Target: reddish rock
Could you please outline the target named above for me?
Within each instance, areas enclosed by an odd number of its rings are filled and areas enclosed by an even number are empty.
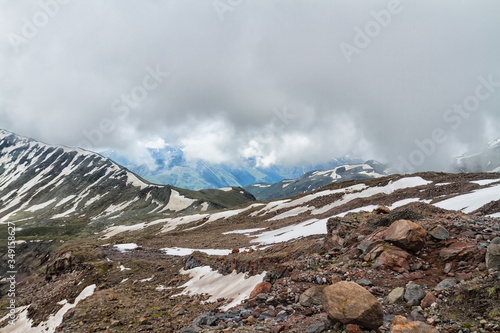
[[[376,214],[388,214],[390,213],[390,209],[388,207],[384,206],[379,206],[372,211]]]
[[[268,293],[271,289],[272,286],[271,283],[267,282],[262,282],[258,284],[257,284],[252,292],[251,291],[250,298],[254,298],[255,297],[259,294],[264,293]]]
[[[247,318],[242,320],[245,324],[252,325],[256,325],[254,324],[258,321],[252,316],[251,316]]]
[[[287,325],[277,325],[279,326],[275,326],[271,329],[271,333],[278,333],[283,332],[287,329]]]
[[[240,252],[239,248],[233,248],[232,250],[232,254],[236,254]]]
[[[411,321],[406,318],[398,315],[393,318],[390,330],[390,333],[439,333],[438,330],[431,326],[420,321]]]
[[[415,252],[419,251],[426,243],[427,232],[424,228],[417,224],[411,221],[407,220],[399,220],[392,223],[388,229],[386,234],[383,239],[392,243],[404,249]]]
[[[440,250],[439,256],[443,261],[447,261],[458,257],[462,258],[477,251],[477,247],[471,244],[464,242],[455,242],[447,247]]]
[[[348,324],[346,327],[346,329],[347,333],[362,333],[362,332],[359,326],[357,325],[352,324]]]
[[[425,309],[426,308],[430,307],[436,300],[436,298],[433,294],[428,292],[422,300],[420,306]]]
[[[385,250],[377,259],[372,266],[374,268],[379,268],[384,269],[393,270],[397,272],[402,273],[409,269],[409,264],[407,260],[409,253],[403,250],[393,247],[389,247],[391,248]]]

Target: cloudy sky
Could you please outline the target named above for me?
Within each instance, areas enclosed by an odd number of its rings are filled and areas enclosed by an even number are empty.
[[[121,0],[63,0],[17,1],[0,0],[0,127],[42,141],[99,150],[111,148],[131,155],[147,146],[161,146],[166,143],[183,146],[187,156],[217,162],[234,162],[254,156],[261,165],[281,164],[294,165],[322,162],[334,157],[350,154],[423,170],[445,168],[449,158],[468,149],[475,149],[500,135],[500,1],[412,1],[292,0],[157,0],[143,1]]]

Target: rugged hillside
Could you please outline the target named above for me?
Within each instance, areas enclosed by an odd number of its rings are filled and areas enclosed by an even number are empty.
[[[496,140],[492,141],[485,147],[481,150],[477,152],[471,152],[459,157],[455,159],[453,168],[461,172],[500,172],[500,139]]]
[[[323,186],[333,183],[381,177],[387,175],[385,166],[375,161],[368,161],[362,164],[345,164],[332,169],[311,171],[296,179],[287,179],[273,184],[269,183],[257,183],[245,186],[244,189],[251,193],[259,200],[267,200],[290,197],[303,193],[311,192]]]
[[[16,252],[18,321],[7,327],[7,316],[0,319],[0,333],[26,332],[30,328],[59,327],[59,332],[121,331],[185,332],[210,332],[223,330],[235,332],[369,332],[377,322],[385,332],[397,322],[405,322],[398,315],[422,322],[412,323],[407,327],[426,324],[426,332],[491,332],[500,330],[500,297],[497,274],[492,266],[500,256],[500,249],[494,257],[495,237],[500,236],[500,173],[463,174],[419,173],[331,184],[315,191],[290,198],[244,205],[235,209],[197,213],[101,228],[100,232],[62,242],[56,235],[52,241],[40,241],[18,232]],[[347,284],[349,292],[338,307],[331,307],[322,300],[339,281],[357,282]],[[362,300],[358,304],[370,304],[369,313],[377,318],[374,323],[345,317],[341,322],[336,315],[365,312],[352,310],[354,298]],[[7,314],[7,279],[0,279],[0,317]],[[6,271],[7,253],[2,251],[0,272]],[[335,315],[335,308],[351,308]],[[23,229],[23,220],[15,224]],[[488,262],[486,248],[491,249]]]
[[[70,220],[80,219],[97,221],[114,219],[113,222],[137,218],[146,219],[150,217],[225,208],[245,203],[254,200],[253,196],[239,188],[229,188],[222,190],[213,190],[191,191],[168,186],[161,186],[148,183],[126,169],[99,155],[88,151],[44,144],[0,129],[0,218],[5,221],[36,219],[40,221],[45,220]]]
[[[200,159],[187,159],[181,147],[167,146],[160,149],[153,148],[147,149],[150,158],[146,158],[147,163],[134,161],[113,151],[105,151],[100,153],[120,164],[149,181],[159,184],[170,184],[181,188],[192,189],[220,188],[230,186],[243,186],[258,182],[266,182],[273,183],[278,182],[286,178],[290,179],[299,177],[312,170],[332,168],[344,164],[361,163],[360,159],[347,157],[333,159],[327,163],[323,164],[298,167],[272,166],[267,168],[257,167],[255,161],[250,159],[238,164],[211,163]]]

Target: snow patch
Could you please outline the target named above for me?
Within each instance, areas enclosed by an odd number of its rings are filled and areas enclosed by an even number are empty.
[[[137,249],[138,245],[134,243],[125,243],[123,244],[118,244],[114,245],[118,250],[119,251],[123,253],[129,250]]]
[[[483,186],[498,182],[500,181],[500,179],[487,179],[483,180],[471,181],[469,182],[474,183]]]
[[[286,242],[291,240],[318,234],[327,234],[327,227],[326,225],[328,218],[326,219],[320,219],[322,220],[314,219],[308,220],[299,224],[288,226],[278,229],[261,233],[251,237],[255,237],[257,238],[250,241],[254,243],[258,243],[262,245],[273,244],[282,242]]]
[[[79,302],[92,295],[96,288],[96,284],[85,287],[80,294],[76,298],[74,303],[68,303],[66,299],[57,303],[63,305],[54,315],[50,315],[47,321],[40,323],[37,327],[32,327],[33,320],[28,318],[28,310],[29,306],[24,306],[17,309],[20,312],[17,319],[13,325],[8,325],[0,329],[0,333],[50,333],[55,332],[56,328],[62,323],[63,317],[68,311],[76,306]],[[5,316],[0,322],[4,321],[6,318]]]
[[[187,288],[180,294],[188,295],[205,293],[210,295],[209,302],[214,302],[219,298],[233,299],[230,303],[220,308],[222,311],[226,311],[235,306],[240,304],[244,300],[249,298],[250,294],[258,283],[262,282],[267,272],[263,272],[262,274],[253,276],[248,276],[244,273],[237,273],[234,271],[228,275],[222,275],[217,272],[212,270],[208,265],[191,269],[186,271],[181,268],[180,274],[188,274],[192,279],[180,287]]]
[[[435,203],[433,205],[440,208],[451,210],[459,210],[465,213],[470,213],[480,208],[486,204],[492,201],[500,200],[500,185],[495,185],[497,186],[493,186],[472,191],[471,193],[461,195],[448,199]]]

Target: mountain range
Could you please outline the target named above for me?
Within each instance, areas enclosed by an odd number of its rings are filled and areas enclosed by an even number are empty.
[[[469,152],[461,156],[454,159],[454,169],[461,172],[500,172],[500,138],[495,140],[491,141],[484,147],[481,150],[473,152]]]
[[[253,196],[240,188],[226,188],[222,190],[211,189],[196,191],[183,189],[168,185],[156,185],[148,182],[125,168],[98,154],[85,150],[45,144],[31,139],[19,136],[4,130],[0,130],[0,217],[3,221],[10,220],[53,220],[86,219],[95,223],[102,220],[115,222],[149,216],[160,216],[225,208],[256,200]]]
[[[347,156],[332,159],[324,164],[313,164],[305,166],[294,166],[290,167],[275,165],[266,168],[257,166],[255,160],[249,159],[233,164],[213,163],[199,159],[188,159],[181,147],[168,145],[163,148],[147,148],[147,164],[142,159],[140,162],[111,150],[102,151],[101,154],[122,165],[143,178],[153,183],[162,184],[168,184],[183,188],[197,190],[211,188],[221,188],[229,186],[236,186],[240,187],[259,182],[274,183],[287,179],[294,179],[300,177],[309,171],[329,169],[345,164],[355,164],[362,163],[363,159]]]
[[[307,193],[332,183],[343,182],[353,180],[367,179],[381,177],[388,174],[386,166],[376,161],[371,160],[361,164],[345,164],[331,169],[310,171],[298,178],[294,179],[286,179],[273,184],[269,183],[256,183],[242,187],[255,196],[259,200],[267,200],[290,197],[303,193]]]

